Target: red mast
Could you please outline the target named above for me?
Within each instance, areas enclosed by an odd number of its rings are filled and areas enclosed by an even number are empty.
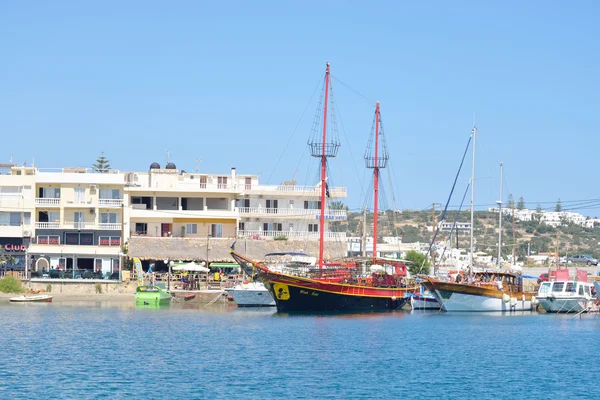
[[[378,213],[378,190],[379,168],[378,158],[379,138],[379,126],[380,108],[379,102],[376,103],[375,120],[375,145],[374,154],[375,158],[374,171],[374,217],[373,240],[373,260],[377,259],[377,235]]]
[[[371,136],[365,155],[366,167],[374,170],[374,216],[373,239],[373,263],[377,257],[377,235],[378,227],[379,177],[379,172],[380,168],[386,168],[389,157],[384,140],[383,127],[381,123],[380,106],[379,102],[376,103],[375,117],[371,132]],[[380,142],[380,135],[381,137],[381,145]]]
[[[326,154],[327,134],[327,120],[328,98],[329,81],[330,71],[330,64],[326,63],[325,86],[324,107],[323,114],[323,133],[321,159],[321,201],[319,225],[319,252],[318,265],[321,270],[323,266],[324,238],[325,208],[326,186],[326,168],[327,158]]]
[[[340,144],[337,135],[335,116],[335,109],[333,99],[333,90],[331,93],[331,109],[328,107],[330,91],[330,64],[327,62],[325,77],[324,88],[321,100],[324,100],[323,109],[323,131],[321,137],[318,131],[318,123],[313,124],[313,136],[308,143],[311,152],[311,156],[320,159],[321,167],[321,177],[320,181],[321,189],[320,197],[319,234],[319,251],[318,264],[320,269],[323,269],[324,259],[324,246],[326,199],[329,195],[327,184],[327,157],[336,157]],[[332,129],[330,131],[329,143],[327,135],[327,120],[329,111],[331,113]],[[316,118],[320,118],[320,104],[319,104]]]

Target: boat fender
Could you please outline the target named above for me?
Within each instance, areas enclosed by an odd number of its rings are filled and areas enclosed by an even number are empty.
[[[532,296],[531,300],[531,304],[535,306],[535,304],[536,306],[539,302],[535,296]]]
[[[391,298],[392,301],[395,301],[396,300],[396,296],[394,294]]]
[[[502,299],[504,303],[508,303],[510,300],[510,296],[506,294],[503,294],[502,297]]]
[[[517,299],[515,297],[511,297],[510,300],[510,304],[512,307],[516,306],[517,302]]]

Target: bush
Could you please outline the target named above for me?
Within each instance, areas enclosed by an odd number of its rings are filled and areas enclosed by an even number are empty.
[[[46,288],[46,292],[51,292],[52,290],[52,286],[51,284],[47,284]]]
[[[97,294],[102,294],[102,287],[101,283],[97,282],[96,284],[95,282],[95,289]]]
[[[274,240],[288,240],[288,237],[284,235],[278,235],[280,236],[276,236],[275,235]]]
[[[7,276],[0,280],[0,292],[7,293],[21,293],[25,290],[20,281],[12,276]]]

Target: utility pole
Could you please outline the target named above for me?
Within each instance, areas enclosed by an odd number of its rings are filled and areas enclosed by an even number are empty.
[[[363,218],[362,229],[361,250],[361,256],[366,259],[367,232],[367,210],[365,205],[363,208]]]
[[[555,259],[556,264],[556,268],[559,269],[559,231],[557,228],[556,237],[556,249],[555,253],[556,261]]]
[[[512,260],[512,264],[515,265],[516,263],[516,249],[515,230],[514,224],[515,222],[515,215],[514,202],[514,198],[511,203],[512,209],[512,231],[513,247],[512,251],[513,255]]]

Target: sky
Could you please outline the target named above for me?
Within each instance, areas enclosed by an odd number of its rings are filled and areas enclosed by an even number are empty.
[[[316,185],[318,160],[310,157],[306,143],[310,136],[326,62],[330,62],[340,146],[338,157],[330,160],[329,185],[348,187],[347,205],[354,211],[372,203],[363,156],[371,130],[375,101],[380,101],[390,165],[382,174],[387,208],[419,210],[446,202],[473,125],[477,125],[475,200],[476,209],[491,207],[500,196],[499,162],[504,162],[503,202],[511,192],[516,200],[522,196],[529,208],[553,209],[559,197],[564,208],[600,217],[600,195],[597,188],[600,141],[600,64],[600,3],[593,1],[452,1],[328,1],[283,2],[279,1],[104,1],[100,2],[46,1],[0,1],[0,138],[0,162],[28,163],[43,168],[91,166],[102,151],[115,169],[144,172],[154,160],[165,165],[168,155],[180,170],[225,174],[233,166],[240,174],[257,174],[262,184],[276,184],[292,179],[303,185]],[[471,156],[469,152],[450,205],[458,206],[470,177]]]

